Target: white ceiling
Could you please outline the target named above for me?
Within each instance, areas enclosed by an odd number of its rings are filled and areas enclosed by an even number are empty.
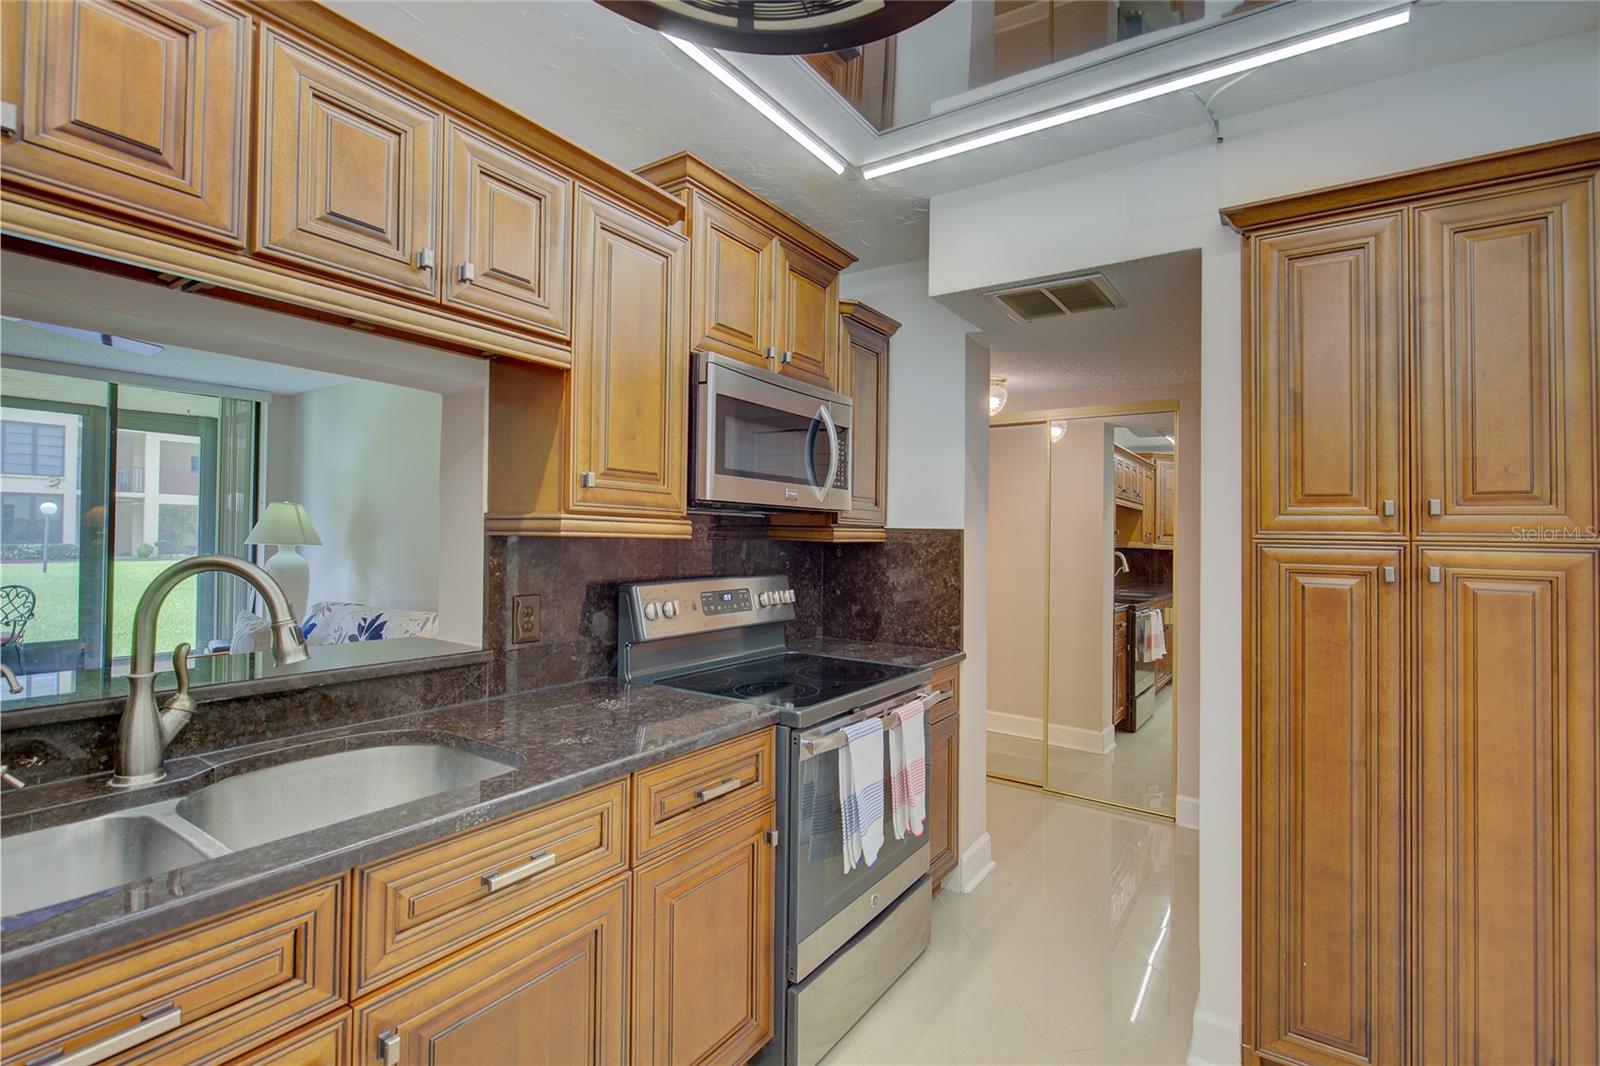
[[[926,257],[928,197],[1208,122],[1202,107],[1186,94],[1159,99],[869,182],[835,175],[659,36],[587,0],[500,3],[489,0],[333,0],[341,13],[486,93],[619,164],[633,167],[688,148],[855,252],[864,267],[911,261]],[[1225,130],[1229,118],[1322,93],[1588,29],[1600,24],[1600,3],[1553,0],[1435,0],[1414,6],[1412,24],[1258,70],[1217,98],[1216,109]],[[829,138],[860,138],[863,126],[843,102],[822,94],[809,98],[779,96],[796,115]],[[1120,60],[1052,83],[1049,90],[1064,102],[1129,81]],[[879,158],[952,133],[946,126],[922,123],[897,131],[852,159]],[[1196,36],[1139,54],[1140,70],[1159,60],[1175,67],[1192,62]],[[1258,32],[1268,18],[1303,17],[1308,0],[1239,20],[1239,33]],[[1317,0],[1316,12],[1341,9],[1353,15],[1375,9],[1371,0]],[[972,122],[958,112],[950,122]]]
[[[1200,360],[1200,252],[1193,250],[1099,267],[1086,273],[1102,273],[1127,303],[1123,308],[1076,313],[1020,324],[984,290],[972,290],[936,297],[951,311],[980,330],[973,338],[991,350],[991,374],[1007,378],[1006,386],[1013,395],[1081,389],[1121,388],[1198,380]]]

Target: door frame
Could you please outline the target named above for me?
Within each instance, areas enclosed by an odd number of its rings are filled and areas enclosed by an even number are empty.
[[[1173,511],[1178,514],[1183,482],[1181,411],[1179,398],[1135,401],[997,414],[990,417],[989,428],[1032,425],[1048,426],[1053,422],[1170,412],[1173,416],[1174,470]],[[1169,777],[1173,804],[1171,812],[1163,812],[1051,787],[1049,783],[1049,710],[1050,690],[1048,670],[1044,679],[1044,701],[1041,737],[1041,781],[1035,781],[991,772],[985,767],[986,778],[1036,788],[1053,795],[1064,796],[1170,823],[1176,824],[1178,801],[1178,755],[1180,744],[1178,695],[1181,669],[1186,671],[1189,664],[1174,664],[1171,683],[1172,737]],[[1172,548],[1174,576],[1172,594],[1174,617],[1181,617],[1178,583],[1179,548],[1183,541],[1179,525],[1175,522]],[[1053,452],[1047,452],[1047,479],[1053,460]],[[1048,647],[1049,633],[1049,616],[1047,611],[1045,639]],[[1046,588],[1051,580],[1047,560]],[[1047,511],[1046,536],[1051,536]]]

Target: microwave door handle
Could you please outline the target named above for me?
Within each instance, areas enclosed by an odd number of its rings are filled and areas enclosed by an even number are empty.
[[[825,500],[834,484],[839,462],[839,434],[828,405],[825,403],[819,406],[818,416],[829,434],[829,461],[828,472],[824,481],[817,489],[819,502]]]

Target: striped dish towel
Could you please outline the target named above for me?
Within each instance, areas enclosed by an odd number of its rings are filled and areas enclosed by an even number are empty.
[[[846,874],[859,865],[873,866],[884,841],[884,728],[881,720],[872,718],[845,727],[846,744],[839,750],[840,798],[844,832],[843,861]]]
[[[895,710],[889,738],[893,824],[896,839],[904,839],[908,832],[915,836],[923,836],[926,814],[926,756],[923,726],[926,709],[923,699],[919,698],[908,702]]]

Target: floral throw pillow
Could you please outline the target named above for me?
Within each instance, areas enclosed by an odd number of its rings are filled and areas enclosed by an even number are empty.
[[[437,634],[438,611],[424,611],[381,609],[358,603],[320,602],[313,605],[302,623],[302,631],[309,645],[359,642],[412,636],[433,637]]]

